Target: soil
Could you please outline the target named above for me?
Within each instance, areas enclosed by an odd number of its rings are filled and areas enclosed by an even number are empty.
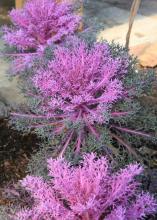
[[[0,0],[0,25],[7,24],[9,23],[9,19],[7,15],[8,14],[8,10],[9,12],[15,5],[15,1],[13,0]]]
[[[39,146],[39,141],[35,135],[33,134],[22,135],[19,131],[14,130],[9,126],[8,121],[7,119],[0,119],[0,192],[2,192],[3,187],[11,183],[17,182],[18,180],[23,178],[26,174],[26,168],[31,154],[37,150]],[[0,205],[4,203],[4,199],[0,199]]]

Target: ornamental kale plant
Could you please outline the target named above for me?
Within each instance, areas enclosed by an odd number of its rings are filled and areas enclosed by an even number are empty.
[[[97,158],[95,154],[85,154],[83,160],[79,166],[75,167],[62,158],[48,160],[48,167],[50,179],[46,181],[40,177],[28,176],[21,181],[22,186],[29,192],[33,203],[31,207],[22,209],[15,214],[15,219],[22,220],[36,220],[34,219],[43,220],[59,220],[63,219],[72,220],[98,220],[102,219],[107,220],[118,220],[116,219],[125,220],[141,220],[148,215],[155,214],[157,206],[155,199],[148,193],[140,192],[139,185],[140,185],[134,178],[144,170],[139,164],[132,164],[121,170],[115,173],[112,170],[108,161],[105,157]]]
[[[12,27],[7,27],[3,28],[4,35],[3,38],[6,43],[9,47],[13,47],[14,53],[8,55],[14,57],[13,68],[17,71],[23,70],[28,64],[29,68],[31,62],[34,57],[42,52],[45,46],[51,43],[58,43],[62,41],[66,36],[74,33],[77,29],[79,25],[80,21],[80,16],[76,15],[73,11],[74,7],[73,4],[67,1],[59,2],[56,0],[27,0],[25,4],[23,9],[13,9],[9,15],[13,25]]]
[[[64,155],[69,145],[77,154],[81,151],[91,151],[95,150],[95,145],[100,147],[108,145],[110,149],[114,149],[115,145],[115,141],[119,144],[125,146],[130,153],[137,157],[136,151],[130,146],[128,142],[133,135],[142,137],[151,138],[151,135],[137,130],[145,127],[141,122],[140,127],[135,127],[138,123],[136,114],[142,115],[143,113],[137,99],[141,96],[149,84],[151,87],[150,76],[143,73],[137,72],[135,59],[129,56],[126,50],[114,45],[110,45],[106,42],[96,43],[87,43],[84,41],[75,38],[64,45],[57,46],[53,51],[53,55],[47,66],[43,66],[37,70],[35,74],[31,79],[35,87],[34,93],[28,94],[29,98],[29,104],[26,113],[12,113],[12,119],[18,129],[32,129],[43,136],[48,136],[51,141],[57,137],[61,137],[63,146],[64,147],[56,149],[60,155]],[[84,146],[93,146],[93,148],[87,148]],[[151,127],[152,130],[156,128],[155,125]],[[125,136],[125,132],[130,136]]]

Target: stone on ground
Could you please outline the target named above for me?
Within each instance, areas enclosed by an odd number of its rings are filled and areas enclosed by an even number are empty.
[[[125,45],[126,40],[126,36],[128,29],[128,21],[130,13],[129,11],[131,6],[132,1],[120,0],[107,0],[103,1],[103,0],[96,1],[90,0],[88,4],[92,6],[87,7],[87,13],[93,20],[96,19],[96,25],[101,23],[101,29],[97,30],[96,37],[99,42],[102,38],[109,41],[114,41],[123,45]],[[130,42],[131,53],[138,57],[140,61],[142,66],[146,66],[153,67],[157,65],[157,52],[156,48],[157,42],[157,0],[142,0],[138,15],[136,16],[131,35]],[[91,13],[88,12],[89,8]],[[140,53],[137,52],[140,51]]]
[[[7,72],[9,68],[9,63],[6,61],[1,57],[0,58],[0,109],[4,110],[0,112],[4,112],[5,105],[6,106],[12,106],[23,103],[24,102],[24,98],[23,97],[20,93],[20,90],[18,88],[18,79],[14,78],[13,80],[10,80],[6,73],[8,73]],[[3,45],[2,40],[0,43],[0,46],[2,49]],[[3,107],[2,105],[3,102]]]

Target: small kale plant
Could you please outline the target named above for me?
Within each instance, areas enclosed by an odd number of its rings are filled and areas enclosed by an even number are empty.
[[[56,46],[52,51],[52,55],[46,65],[34,70],[32,77],[33,90],[28,95],[28,105],[25,112],[12,112],[12,121],[16,126],[17,129],[27,131],[32,129],[40,135],[47,138],[52,142],[54,138],[59,137],[61,141],[60,147],[57,150],[59,155],[62,155],[68,151],[68,145],[75,153],[84,152],[99,151],[106,146],[111,150],[115,149],[118,145],[125,146],[130,153],[137,157],[136,150],[131,146],[129,142],[133,142],[133,146],[139,145],[142,137],[150,140],[155,138],[146,132],[150,130],[153,135],[156,128],[157,122],[149,120],[148,127],[145,123],[147,117],[150,117],[151,112],[147,113],[146,109],[142,107],[139,100],[147,93],[151,86],[153,79],[153,74],[137,71],[136,65],[136,61],[133,57],[129,56],[127,51],[117,45],[104,42],[97,43],[87,42],[77,38],[73,38],[64,44]]]
[[[3,27],[3,38],[6,44],[12,52],[6,52],[6,55],[13,58],[13,62],[12,69],[13,73],[21,72],[21,71],[25,70],[25,67],[31,67],[32,63],[32,59],[36,59],[36,56],[42,56],[43,48],[47,45],[52,43],[59,43],[64,40],[66,36],[74,33],[78,29],[80,22],[81,16],[74,14],[74,5],[69,1],[58,2],[55,0],[27,0],[23,8],[21,9],[12,9],[9,15],[11,21],[13,25],[10,27]]]
[[[15,213],[14,219],[23,220],[35,219],[56,220],[66,219],[69,220],[101,220],[99,219],[110,220],[120,219],[127,220],[141,220],[148,215],[156,214],[157,205],[156,201],[149,193],[141,192],[139,187],[140,185],[135,178],[138,175],[144,170],[139,164],[131,164],[125,168],[114,173],[108,161],[105,157],[97,158],[94,153],[84,155],[83,160],[80,165],[75,167],[62,158],[48,160],[49,180],[45,180],[39,176],[38,177],[32,176],[27,176],[21,181],[21,185],[29,192],[32,199],[31,207],[22,208]]]

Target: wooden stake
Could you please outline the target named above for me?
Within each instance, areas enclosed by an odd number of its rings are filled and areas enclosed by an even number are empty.
[[[130,13],[129,23],[129,27],[126,37],[126,46],[125,44],[126,48],[129,48],[130,37],[132,28],[136,14],[137,14],[141,1],[142,0],[134,0],[132,4],[131,10]]]
[[[24,0],[15,0],[15,7],[18,9],[22,8],[24,3]]]

